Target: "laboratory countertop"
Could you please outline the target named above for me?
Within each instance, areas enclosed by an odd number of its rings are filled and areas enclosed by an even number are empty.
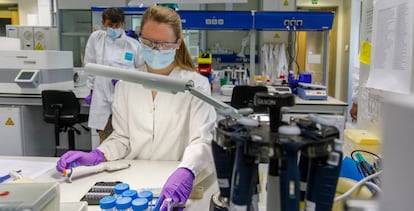
[[[0,93],[0,104],[5,105],[42,105],[41,98],[41,94],[27,94],[7,93]],[[85,86],[81,86],[83,87],[76,87],[72,89],[72,90],[78,99],[80,99],[81,106],[87,106],[83,101],[83,100],[90,92],[89,88]]]
[[[347,103],[337,99],[330,96],[329,95],[327,100],[305,100],[295,95],[295,103],[299,105],[330,105],[345,106],[349,105]],[[213,97],[227,103],[231,102],[231,96],[219,94],[217,93],[213,93]]]
[[[346,116],[347,112],[347,103],[329,96],[327,100],[304,100],[296,96],[295,99],[295,105],[291,107],[289,113],[309,113],[332,114],[338,114],[342,116]],[[39,94],[27,95],[29,94],[4,94],[0,93],[0,105],[10,105],[15,106],[24,105],[41,106],[42,104],[41,95]],[[83,112],[88,112],[89,106],[85,103],[84,99],[91,91],[85,86],[81,87],[77,87],[73,89],[75,94],[79,100]],[[223,95],[217,93],[213,93],[212,97],[225,103],[229,103],[231,100],[231,96]]]
[[[327,100],[305,100],[295,95],[295,105],[291,107],[288,107],[289,109],[288,113],[300,113],[298,114],[310,113],[327,114],[332,115],[332,114],[346,117],[347,113],[348,105],[347,103],[329,96]],[[231,103],[231,96],[219,94],[220,93],[212,93],[214,98],[226,103]]]
[[[112,172],[102,172],[86,176],[73,179],[72,183],[70,183],[59,173],[54,168],[35,178],[35,182],[58,182],[60,187],[60,198],[61,202],[79,202],[80,200],[96,182],[106,182],[121,181],[129,184],[131,189],[156,188],[160,189],[163,185],[171,173],[175,170],[179,163],[178,161],[160,161],[138,160],[122,160],[131,165],[129,168]],[[186,210],[191,211],[208,210],[211,195],[218,191],[218,186],[216,182],[215,174],[211,174],[196,186],[203,187],[204,190],[202,199],[190,199],[187,203]],[[20,160],[44,162],[55,162],[59,159],[55,157],[24,157],[20,156],[16,157],[12,156],[0,156],[0,160]],[[88,206],[88,210],[92,211],[96,211],[100,210],[99,206],[93,205]]]

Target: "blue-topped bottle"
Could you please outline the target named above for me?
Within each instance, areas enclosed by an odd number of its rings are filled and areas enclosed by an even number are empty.
[[[138,198],[138,194],[136,190],[129,189],[131,190],[127,190],[122,193],[122,197],[129,197],[133,200],[137,198]]]
[[[117,198],[122,197],[122,193],[125,191],[130,189],[129,184],[125,183],[119,183],[115,185],[114,190],[114,196]]]
[[[121,197],[116,200],[116,207],[117,211],[132,211],[132,199],[129,197]]]
[[[150,191],[142,191],[138,193],[138,198],[145,198],[149,201],[147,202],[151,202],[153,199],[153,193]]]
[[[100,199],[99,204],[100,207],[102,211],[116,211],[116,198],[112,196],[105,196],[104,198]]]
[[[150,210],[148,204],[148,200],[145,198],[137,198],[132,201],[132,210],[135,211],[148,211]]]

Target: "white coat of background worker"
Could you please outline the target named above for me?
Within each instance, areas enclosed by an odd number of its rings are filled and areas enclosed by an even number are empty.
[[[122,28],[124,24],[125,18],[123,10],[119,8],[106,8],[102,14],[102,24],[105,30],[99,30],[92,33],[89,38],[85,50],[84,63],[94,63],[123,68],[128,69],[135,69],[138,67],[143,65],[143,60],[138,56],[140,43],[138,41],[127,36]],[[111,110],[113,99],[114,88],[116,81],[103,77],[90,75],[88,78],[87,85],[91,90],[91,94],[84,100],[90,104],[88,127],[97,129],[101,142],[109,136],[112,131],[111,116]]]
[[[62,155],[56,166],[57,170],[61,172],[74,166],[85,165],[94,165],[104,161],[124,159],[157,160],[180,161],[178,167],[169,177],[163,186],[158,204],[162,211],[168,210],[163,199],[172,198],[172,204],[185,204],[189,196],[197,176],[204,175],[214,172],[214,163],[211,151],[211,143],[217,118],[215,110],[212,106],[188,92],[175,94],[147,89],[140,84],[122,81],[116,85],[113,107],[113,121],[114,131],[99,147],[90,152],[70,151]],[[194,87],[206,93],[211,94],[208,79],[198,73],[183,38],[180,16],[172,9],[160,6],[152,6],[143,14],[139,38],[141,45],[140,53],[146,64],[137,70],[189,81],[193,81]]]
[[[360,91],[359,79],[360,69],[360,64],[359,60],[357,60],[354,65],[352,79],[352,106],[350,110],[349,111],[350,116],[352,120],[353,121],[357,121],[358,109],[358,99]]]

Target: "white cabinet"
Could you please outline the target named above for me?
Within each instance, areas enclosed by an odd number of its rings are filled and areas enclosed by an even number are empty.
[[[2,106],[0,109],[0,135],[1,133],[0,142],[0,155],[27,156],[53,156],[55,152],[55,143],[53,134],[54,128],[52,124],[48,124],[43,121],[42,114],[42,106]]]

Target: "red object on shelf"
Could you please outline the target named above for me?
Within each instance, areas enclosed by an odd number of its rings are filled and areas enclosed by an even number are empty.
[[[207,75],[211,73],[212,69],[212,65],[210,64],[198,64],[198,69],[199,73],[204,74],[202,75]]]

